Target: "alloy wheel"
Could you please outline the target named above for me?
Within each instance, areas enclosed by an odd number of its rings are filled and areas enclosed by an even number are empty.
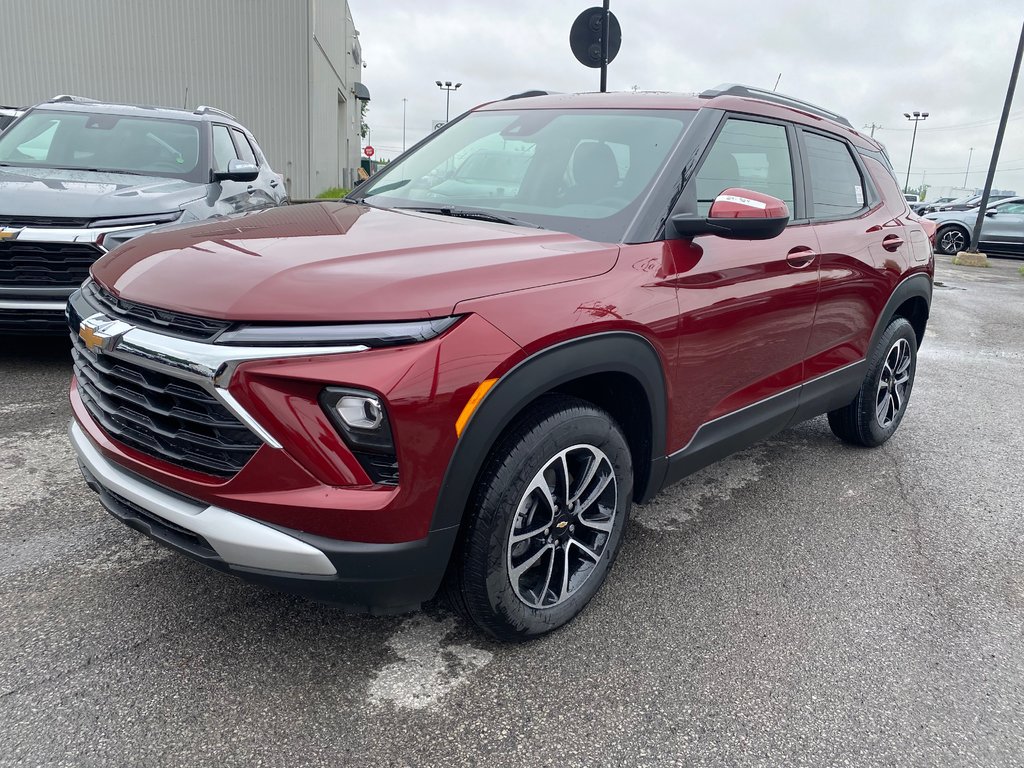
[[[887,353],[881,371],[875,399],[875,413],[878,424],[884,429],[888,428],[897,418],[904,408],[907,400],[907,391],[910,380],[912,359],[911,346],[905,338],[898,338]]]
[[[966,239],[964,234],[960,229],[952,228],[944,232],[941,236],[939,244],[943,253],[950,254],[955,254],[963,250],[966,243]]]
[[[605,554],[615,521],[618,493],[614,469],[607,456],[594,445],[580,444],[565,449],[547,461],[534,477],[518,504],[507,543],[507,563],[509,578],[514,591],[521,601],[532,608],[547,609],[562,604],[585,583]]]

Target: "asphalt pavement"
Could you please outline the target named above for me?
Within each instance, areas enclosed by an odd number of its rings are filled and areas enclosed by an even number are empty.
[[[566,629],[531,644],[505,647],[483,640],[438,603],[411,617],[358,617],[247,585],[162,549],[108,516],[79,477],[66,435],[70,365],[65,342],[5,342],[0,353],[0,765],[188,766],[1018,766],[1024,763],[1024,284],[1017,262],[994,259],[991,270],[954,268],[941,256],[931,318],[908,414],[895,438],[878,450],[853,449],[834,440],[823,418],[804,423],[705,470],[634,511],[624,548],[608,582],[585,613]]]

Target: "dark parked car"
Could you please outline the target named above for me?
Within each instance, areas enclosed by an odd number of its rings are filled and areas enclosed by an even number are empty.
[[[1024,197],[1015,197],[1001,200],[987,208],[981,231],[979,249],[987,253],[1011,256],[1024,256]],[[979,208],[975,208],[963,211],[951,211],[928,214],[926,218],[935,222],[937,229],[935,240],[936,248],[941,253],[953,255],[969,247],[976,222]]]
[[[931,205],[927,205],[917,211],[921,215],[925,215],[929,213],[953,211],[965,211],[978,208],[983,195],[977,194],[945,202],[936,201],[936,203]],[[989,201],[994,202],[1011,197],[1011,195],[1004,193],[994,193],[990,195]]]
[[[481,629],[502,640],[522,640],[554,630],[577,615],[600,588],[623,542],[630,508],[698,469],[793,423],[826,413],[834,434],[852,444],[877,447],[893,436],[907,412],[932,294],[931,226],[911,217],[883,149],[834,113],[775,94],[732,85],[693,97],[666,93],[545,95],[486,104],[453,121],[394,161],[345,200],[294,206],[147,235],[102,258],[68,305],[74,360],[71,439],[87,481],[113,516],[154,539],[215,568],[291,592],[372,612],[412,610],[441,588]],[[512,194],[447,197],[444,171],[496,150],[530,160],[496,164]],[[197,281],[215,262],[216,276]]]
[[[228,114],[208,107],[190,111],[102,103],[64,96],[27,110],[0,137],[0,332],[63,332],[65,300],[88,276],[89,267],[99,256],[128,240],[166,223],[202,220],[219,215],[276,206],[288,200],[283,178],[273,171],[251,133]]]

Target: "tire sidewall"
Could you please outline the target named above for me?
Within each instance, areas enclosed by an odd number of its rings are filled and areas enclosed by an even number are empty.
[[[507,628],[509,633],[525,638],[545,633],[561,626],[576,616],[589,602],[600,588],[618,553],[626,526],[632,493],[632,462],[628,446],[619,429],[606,414],[591,408],[575,408],[553,415],[533,428],[514,446],[488,483],[477,513],[487,533],[480,529],[470,542],[470,557],[484,557],[487,565],[485,584],[468,585],[475,591],[482,589],[490,610]],[[601,559],[584,584],[561,604],[549,608],[539,609],[528,606],[519,598],[512,586],[508,571],[507,546],[519,503],[527,487],[541,468],[562,450],[578,444],[591,444],[605,453],[615,472],[617,497],[615,522]]]
[[[879,341],[865,385],[865,390],[862,396],[862,417],[867,420],[866,427],[874,444],[879,445],[885,442],[896,432],[907,412],[916,376],[918,348],[916,334],[911,324],[905,318],[897,318],[888,327]],[[893,345],[901,338],[909,341],[911,353],[911,362],[907,386],[905,391],[903,407],[887,427],[882,427],[877,420],[875,409],[876,397],[884,362]]]

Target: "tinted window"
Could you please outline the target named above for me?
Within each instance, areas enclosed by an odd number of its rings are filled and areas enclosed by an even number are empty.
[[[805,132],[804,137],[807,149],[812,191],[812,216],[816,218],[827,218],[854,214],[862,209],[865,204],[862,178],[847,146],[844,142]]]
[[[213,125],[213,131],[214,153],[214,170],[218,172],[227,172],[229,160],[238,159],[234,145],[228,128],[221,125]]]
[[[243,132],[237,129],[232,129],[239,158],[244,161],[259,165],[255,154],[247,138]]]
[[[717,137],[696,178],[698,214],[706,216],[714,199],[724,190],[731,187],[739,187],[772,195],[786,202],[792,214],[794,206],[792,165],[785,126],[730,118]]]
[[[16,166],[33,166],[84,169],[164,176],[187,177],[197,170],[200,153],[199,130],[195,123],[175,120],[100,113],[34,110],[0,136],[0,162]]]

